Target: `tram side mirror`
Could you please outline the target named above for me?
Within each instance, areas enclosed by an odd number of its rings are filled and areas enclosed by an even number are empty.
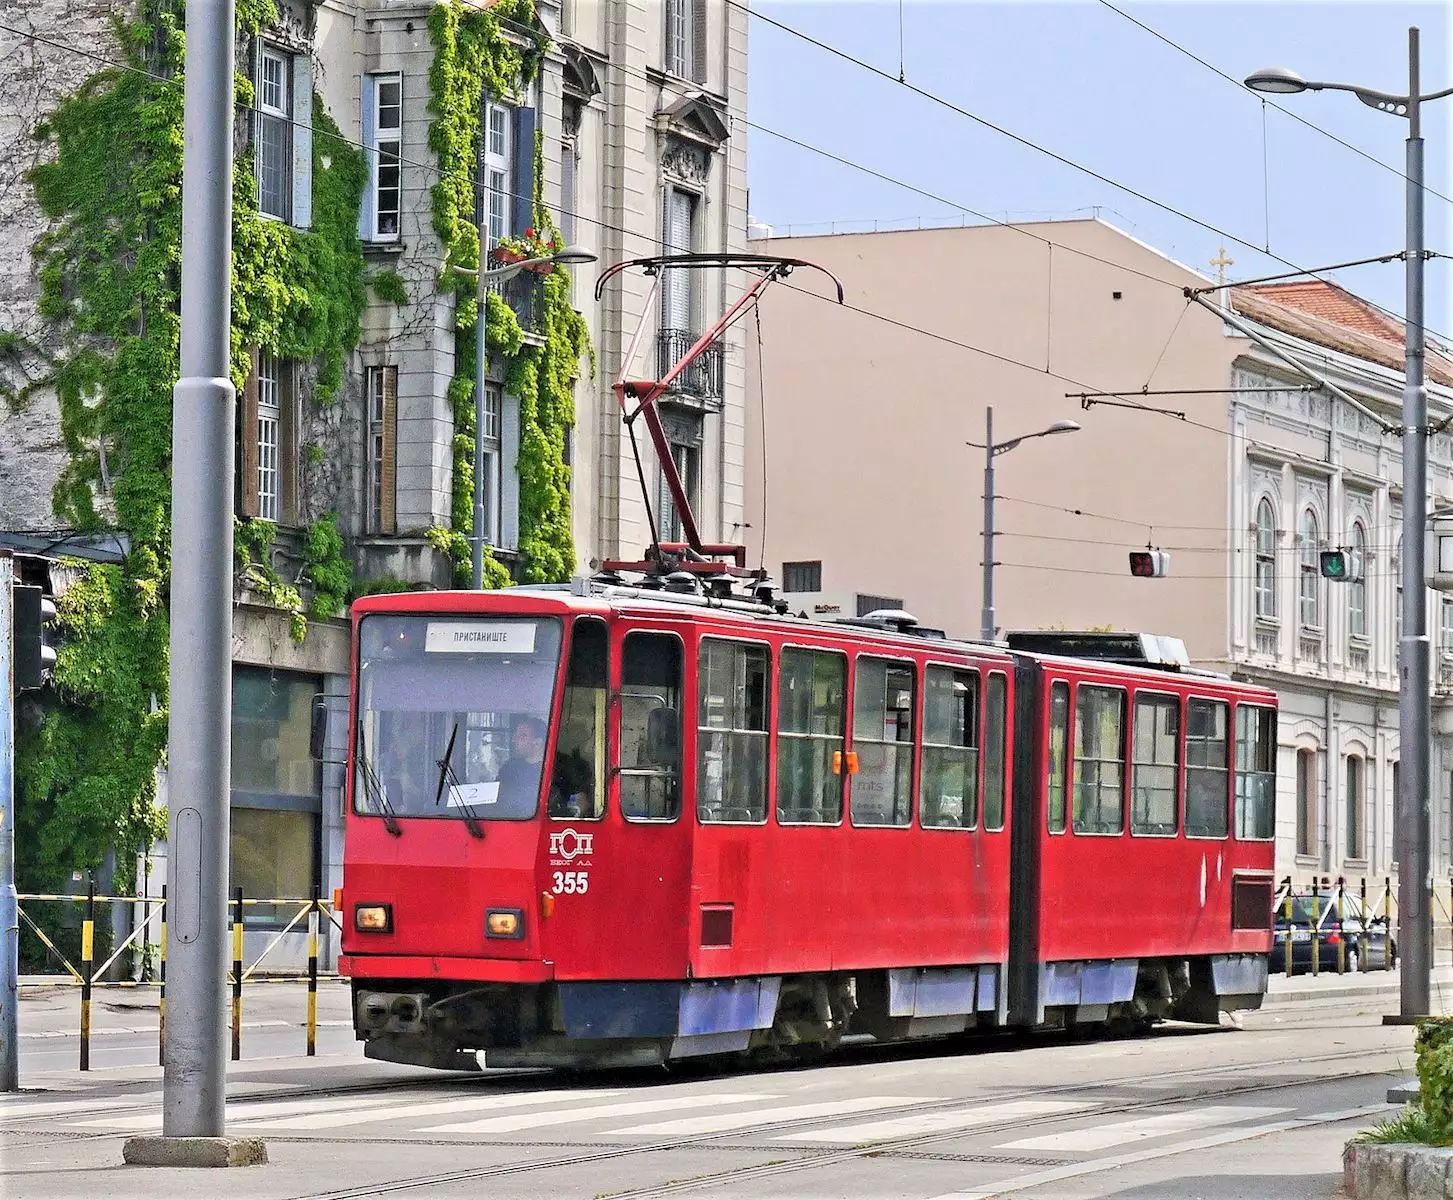
[[[327,732],[327,717],[326,698],[321,694],[313,696],[311,710],[309,752],[312,759],[320,761],[324,758]]]

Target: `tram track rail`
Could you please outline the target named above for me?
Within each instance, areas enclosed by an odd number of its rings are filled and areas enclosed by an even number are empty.
[[[431,1172],[365,1185],[301,1193],[290,1200],[339,1200],[422,1191],[467,1181],[486,1181],[708,1147],[779,1156],[770,1163],[699,1175],[601,1195],[603,1200],[646,1200],[650,1197],[686,1194],[732,1183],[766,1180],[861,1159],[938,1155],[934,1149],[958,1138],[1046,1127],[1077,1116],[1073,1113],[1049,1113],[839,1148],[793,1145],[789,1134],[819,1127],[835,1119],[820,1116],[650,1142],[614,1143],[338,1135],[317,1136],[260,1134],[271,1143],[362,1143],[408,1146],[470,1146],[525,1150],[563,1150],[568,1152],[489,1165]],[[1307,1080],[1279,1078],[1258,1082],[1243,1079],[1249,1068],[1263,1074],[1281,1068],[1361,1063],[1357,1068],[1316,1077],[1327,1083],[1395,1070],[1406,1051],[1399,1047],[1359,1047],[1336,1051],[1147,1073],[1122,1073],[1109,1078],[1000,1091],[981,1101],[988,1106],[1020,1100],[1050,1098],[1137,1085],[1207,1085],[1143,1099],[1121,1099],[1096,1107],[1096,1116],[1143,1113],[1183,1103],[1266,1093],[1303,1084]],[[369,1083],[303,1087],[235,1101],[243,1112],[254,1103],[413,1090],[457,1090],[463,1095],[477,1094],[478,1075],[438,1079],[400,1079]],[[139,1100],[136,1104],[98,1106],[87,1111],[37,1116],[32,1122],[17,1114],[0,1125],[11,1146],[47,1134],[37,1124],[82,1116],[124,1116],[155,1106]],[[876,1116],[926,1114],[975,1103],[971,1096],[927,1101],[914,1106],[854,1113],[854,1121],[870,1121]],[[558,1087],[558,1073],[530,1071],[501,1073],[490,1080],[505,1083],[500,1095],[520,1094],[532,1080]],[[1019,1156],[946,1154],[942,1157],[972,1162],[1034,1166]],[[910,1060],[920,1054],[855,1054],[845,1061]],[[710,1076],[738,1079],[774,1071],[723,1071]],[[130,1136],[122,1131],[82,1135],[87,1141]],[[1170,1037],[1208,1036],[1216,1030],[1177,1030]],[[771,1133],[772,1145],[753,1145],[753,1138]],[[679,1076],[661,1075],[660,1083],[679,1082]],[[1220,1086],[1217,1081],[1228,1075],[1240,1077]]]
[[[474,1181],[484,1181],[668,1153],[735,1142],[736,1149],[791,1156],[757,1166],[712,1172],[639,1188],[601,1194],[600,1200],[645,1200],[652,1197],[686,1194],[730,1183],[760,1181],[862,1159],[930,1151],[934,1147],[964,1136],[1027,1130],[1053,1125],[1079,1114],[1061,1113],[978,1124],[969,1130],[944,1131],[835,1149],[808,1148],[778,1140],[783,1134],[823,1125],[830,1119],[818,1117],[645,1143],[585,1144],[579,1152],[449,1171],[437,1171],[386,1182],[296,1194],[288,1200],[357,1200],[369,1196],[392,1195]],[[1136,1083],[1160,1083],[1210,1079],[1230,1073],[1245,1073],[1249,1064],[1232,1064],[996,1093],[986,1104],[1049,1097]],[[1150,1112],[1192,1100],[1213,1100],[1271,1092],[1304,1084],[1305,1080],[1278,1079],[1199,1089],[1193,1096],[1177,1095],[1114,1102],[1096,1109],[1096,1116]],[[1266,1060],[1254,1064],[1258,1070],[1289,1066],[1396,1059],[1401,1049],[1360,1049]],[[327,1140],[414,1145],[469,1144],[522,1149],[556,1145],[560,1143],[395,1139],[372,1137]],[[900,1116],[964,1106],[966,1098],[927,1102],[909,1109],[876,1110]],[[1369,1067],[1317,1076],[1322,1083],[1359,1078],[1386,1071]],[[743,1146],[740,1141],[771,1132],[775,1143],[770,1147]],[[970,1160],[1017,1165],[1011,1157],[969,1156]],[[286,1137],[267,1140],[309,1142],[319,1139]],[[873,1112],[854,1113],[854,1120],[872,1120]]]

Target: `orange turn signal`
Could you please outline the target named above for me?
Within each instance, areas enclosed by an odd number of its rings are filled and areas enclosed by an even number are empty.
[[[522,912],[517,909],[490,909],[486,915],[486,933],[489,938],[519,939],[523,937],[523,925]]]
[[[541,895],[541,910],[543,918],[550,918],[553,914],[555,903],[554,895],[544,891]]]
[[[859,771],[859,760],[857,752],[847,752],[847,759],[848,773],[855,776]]]
[[[843,755],[841,751],[834,751],[832,757],[832,773],[840,776],[842,768],[842,761]]]

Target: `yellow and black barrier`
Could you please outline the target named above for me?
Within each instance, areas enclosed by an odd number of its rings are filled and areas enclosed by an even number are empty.
[[[96,895],[93,883],[84,895],[30,893],[18,896],[19,902],[77,904],[84,906],[80,932],[80,964],[73,964],[21,904],[18,908],[19,917],[66,971],[66,978],[20,984],[23,989],[69,986],[80,988],[80,1070],[90,1070],[91,1009],[97,993],[115,989],[157,988],[158,996],[158,1064],[165,1067],[167,928],[165,884],[160,898]],[[232,1060],[240,1060],[244,984],[306,984],[306,1054],[316,1056],[318,980],[338,977],[319,970],[319,931],[324,917],[342,931],[331,902],[322,898],[316,885],[310,898],[244,898],[238,888],[231,897],[233,961],[226,977],[231,999],[230,1030]],[[96,903],[143,904],[142,920],[99,966],[95,960]],[[247,907],[264,905],[276,907],[298,905],[290,921],[270,939],[260,955],[244,969],[243,913]],[[158,938],[158,978],[107,982],[103,977],[120,956],[155,925]],[[304,921],[308,940],[307,970],[261,976],[254,974],[273,950]]]
[[[1351,880],[1344,876],[1314,875],[1301,882],[1288,875],[1275,889],[1272,906],[1273,920],[1284,924],[1279,966],[1289,974],[1294,970],[1294,941],[1307,940],[1310,957],[1310,972],[1362,973],[1372,970],[1369,951],[1371,926],[1375,922],[1383,922],[1389,948],[1397,930],[1397,900],[1391,876],[1384,876],[1380,890],[1374,883],[1370,894],[1368,877],[1359,877],[1354,891]],[[1436,932],[1439,909],[1448,925],[1453,944],[1453,878],[1449,880],[1446,906],[1438,888],[1432,888],[1429,921]],[[1304,926],[1297,924],[1295,898],[1302,897],[1312,908]],[[1353,941],[1359,942],[1353,959],[1347,932],[1349,921],[1354,929]],[[1299,939],[1294,936],[1297,929],[1304,929],[1306,937]],[[1385,963],[1392,966],[1390,948]]]

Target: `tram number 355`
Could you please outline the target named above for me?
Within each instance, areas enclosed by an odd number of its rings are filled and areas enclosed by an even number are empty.
[[[589,873],[584,871],[562,872],[553,872],[553,893],[558,894],[584,894],[588,891],[589,879]]]

